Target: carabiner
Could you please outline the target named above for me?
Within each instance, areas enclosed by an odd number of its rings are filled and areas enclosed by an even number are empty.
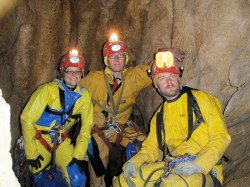
[[[111,129],[117,133],[117,134],[121,132],[121,130],[119,126],[118,127],[117,123],[112,123],[111,125]]]

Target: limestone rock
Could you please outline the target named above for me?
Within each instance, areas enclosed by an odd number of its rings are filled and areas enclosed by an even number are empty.
[[[73,47],[77,47],[86,60],[86,72],[91,69],[100,69],[104,67],[101,56],[101,47],[111,32],[116,31],[121,39],[127,43],[130,59],[128,66],[149,63],[159,47],[177,47],[183,49],[186,54],[184,63],[185,69],[182,80],[183,84],[206,91],[217,96],[221,102],[229,132],[232,136],[232,142],[225,154],[232,160],[225,164],[225,185],[236,186],[238,180],[241,185],[250,174],[248,167],[250,159],[249,154],[249,147],[250,143],[249,136],[250,111],[249,86],[250,76],[249,72],[250,46],[250,1],[206,0],[188,0],[108,0],[90,1],[84,0],[72,1],[68,0],[62,1],[58,0],[52,1],[47,0],[41,1],[24,0],[18,4],[12,12],[8,11],[4,16],[0,16],[0,88],[2,88],[4,98],[11,104],[12,113],[11,122],[13,143],[18,137],[20,132],[17,133],[18,117],[28,98],[38,85],[49,81],[58,74],[57,68],[60,57]],[[149,85],[137,98],[139,108],[142,114],[146,128],[152,115],[162,100],[153,87]]]

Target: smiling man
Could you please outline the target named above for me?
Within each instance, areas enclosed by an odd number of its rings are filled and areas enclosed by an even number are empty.
[[[139,65],[127,68],[126,65],[128,61],[128,51],[123,41],[119,40],[115,34],[112,34],[108,41],[104,43],[103,50],[103,56],[106,67],[104,70],[95,71],[93,70],[88,73],[80,83],[83,86],[90,92],[94,102],[94,127],[92,133],[93,139],[97,144],[94,143],[96,148],[99,152],[90,159],[91,164],[90,167],[90,185],[97,187],[106,186],[104,179],[105,169],[107,168],[109,157],[109,153],[114,154],[115,147],[120,145],[126,148],[127,154],[125,159],[129,159],[132,155],[132,151],[136,152],[141,148],[141,142],[145,139],[146,134],[140,131],[137,125],[136,126],[132,119],[133,111],[133,105],[140,91],[152,83],[147,74],[147,70],[151,65]],[[178,49],[172,49],[174,52],[175,58],[182,61],[184,57],[184,53]],[[116,168],[120,166],[112,166]]]
[[[86,178],[81,163],[88,147],[88,142],[91,136],[90,133],[93,126],[93,104],[89,92],[79,85],[79,82],[83,74],[85,67],[83,57],[79,55],[76,50],[73,50],[63,56],[58,67],[62,77],[61,79],[54,79],[53,82],[46,83],[38,87],[38,89],[33,93],[25,107],[20,117],[21,121],[25,152],[30,171],[34,174],[34,182],[35,186],[73,186],[85,186],[85,182]],[[47,176],[48,172],[45,171],[52,162],[53,170],[49,170],[55,175],[61,174],[68,184],[65,183],[63,179],[58,180],[58,176]],[[69,134],[70,130],[76,126],[79,127],[79,134],[76,140],[72,139]],[[60,172],[53,172],[55,168],[55,165]],[[49,180],[49,177],[54,178],[53,180]]]

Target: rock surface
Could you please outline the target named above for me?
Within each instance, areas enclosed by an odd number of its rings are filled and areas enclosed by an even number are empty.
[[[0,158],[1,161],[0,166],[1,164],[0,171],[0,186],[2,187],[7,185],[5,184],[7,184],[12,187],[20,187],[20,185],[12,169],[12,162],[11,155],[9,151],[11,147],[11,142],[10,123],[10,107],[6,102],[2,96],[2,91],[0,88],[0,114],[5,117],[1,119],[0,122],[1,131],[0,132],[0,153],[1,151]]]
[[[121,39],[125,41],[129,50],[129,66],[149,63],[159,47],[177,47],[182,49],[186,52],[185,63],[185,70],[182,80],[183,84],[204,90],[217,96],[221,102],[229,131],[232,137],[232,142],[225,154],[232,161],[225,163],[225,186],[245,185],[250,183],[250,137],[250,75],[249,71],[250,51],[250,1],[223,0],[219,1],[215,0],[126,0],[122,1],[114,0],[102,0],[94,1],[82,0],[74,1],[66,0],[62,1],[58,0],[53,1],[45,0],[41,1],[23,0],[18,5],[8,6],[11,11],[0,13],[0,87],[3,92],[3,96],[11,106],[11,120],[12,146],[20,134],[19,115],[28,98],[38,85],[49,81],[58,74],[57,68],[60,57],[73,47],[77,47],[85,58],[87,70],[92,69],[102,69],[104,65],[101,58],[101,48],[111,31],[116,31]],[[149,122],[151,116],[161,101],[160,97],[151,85],[143,91],[137,99],[145,124]]]

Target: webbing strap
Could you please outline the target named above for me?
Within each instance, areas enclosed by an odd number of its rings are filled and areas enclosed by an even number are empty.
[[[108,89],[108,92],[111,103],[113,110],[113,112],[108,111],[107,112],[112,113],[115,117],[118,113],[118,110],[122,100],[122,96],[124,91],[124,88],[125,80],[122,79],[122,89],[118,98],[117,104],[115,105],[113,94],[109,84],[107,74],[106,76],[105,72],[103,72],[104,77],[107,89]],[[106,106],[105,108],[105,109],[104,109],[106,112]]]
[[[201,173],[202,175],[202,187],[205,187],[206,185],[206,178],[205,174]]]
[[[45,110],[47,113],[51,113],[51,114],[60,116],[61,118],[61,123],[63,123],[63,119],[63,115],[67,114],[68,115],[67,122],[68,120],[69,122],[69,118],[75,118],[75,116],[79,117],[81,117],[76,115],[72,116],[74,105],[75,107],[75,103],[73,103],[73,104],[66,113],[65,110],[65,97],[64,90],[63,90],[59,88],[59,92],[60,102],[62,108],[62,112],[57,111],[53,111],[48,105],[46,106]],[[65,123],[66,123],[66,121],[64,122]],[[63,124],[61,124],[63,125],[65,124]]]
[[[190,138],[193,131],[193,103],[194,99],[193,95],[190,90],[187,90],[188,100],[187,104],[188,102],[188,135],[187,140]]]
[[[121,79],[120,78],[115,78],[114,76],[114,83],[112,87],[112,90],[111,91],[114,96],[114,93],[118,90],[121,85],[121,84],[118,83],[118,79],[121,81]],[[108,112],[104,110],[102,110],[102,112],[104,115],[107,120],[108,114]],[[107,103],[108,103],[110,99],[109,98],[108,96]]]
[[[114,116],[125,111],[129,108],[132,106],[129,106],[121,110],[119,110],[116,114],[114,113],[116,112],[112,111],[99,103],[98,101],[94,100],[95,103],[101,108],[105,111],[112,114]]]
[[[194,131],[204,120],[203,118],[199,107],[198,104],[191,91],[191,88],[187,87],[186,92],[188,96],[188,134],[187,141],[188,141]],[[197,119],[197,120],[193,125],[193,112],[194,112]]]
[[[157,136],[158,142],[158,146],[161,151],[163,151],[163,142],[166,140],[162,139],[162,131],[164,128],[163,118],[163,114],[164,102],[161,107],[160,113],[159,111],[157,114],[156,120]]]
[[[50,152],[52,152],[52,148],[50,146],[42,136],[41,133],[41,131],[37,130],[36,129],[36,133],[35,137],[38,141],[39,139],[39,141],[46,149],[47,150]]]
[[[188,115],[188,134],[187,141],[189,140],[192,134],[197,127],[203,122],[205,122],[197,102],[191,91],[193,89],[189,87],[183,87],[181,91],[181,94],[187,93],[188,97],[187,101]],[[157,134],[158,146],[160,150],[164,151],[164,145],[166,150],[167,146],[164,141],[166,140],[164,139],[166,138],[162,139],[162,130],[165,137],[165,135],[164,123],[163,121],[164,111],[163,109],[164,103],[163,101],[160,112],[157,113],[156,122]],[[193,125],[193,112],[195,113],[197,120]]]
[[[65,105],[65,99],[64,90],[63,90],[59,88],[59,93],[61,106],[63,110],[64,113]]]
[[[111,151],[113,149],[113,145],[109,142],[108,138],[106,138],[106,137],[101,129],[96,125],[94,125],[93,130],[93,132],[98,134],[98,135],[104,142],[108,147]]]
[[[211,178],[213,182],[214,187],[222,187],[222,186],[219,180],[213,175],[211,171],[213,170],[211,170],[208,174]],[[202,173],[202,187],[205,187],[206,185],[206,178],[205,174]]]
[[[47,142],[42,136],[42,134],[49,134],[49,132],[48,131],[44,131],[38,130],[36,128],[36,133],[35,137],[46,149],[47,150],[52,153],[55,149],[57,149],[60,144],[61,144],[68,136],[69,138],[68,133],[64,132],[66,133],[62,133],[62,140],[56,145],[54,149],[50,147],[50,146]],[[57,131],[56,133],[58,133]]]
[[[72,118],[75,119],[75,122],[68,132],[71,139],[71,144],[75,145],[76,144],[76,140],[80,132],[82,124],[81,115],[79,114],[75,115],[72,115]]]
[[[70,117],[72,114],[75,103],[70,107],[71,108],[67,111],[69,112],[64,112],[64,109],[62,112],[56,111],[51,110],[48,105],[46,106],[45,111],[48,113],[55,114],[53,115],[63,116],[64,114],[68,114]]]
[[[118,146],[119,146],[123,138],[124,137],[120,134],[122,133],[117,133],[116,140],[115,141],[115,145]]]
[[[63,90],[59,88],[59,93],[61,106],[63,110],[64,113],[65,111],[65,97],[64,90]],[[61,121],[62,124],[63,122],[63,115],[64,114],[60,115]],[[72,106],[74,107],[74,103]],[[72,107],[71,111],[73,109]],[[67,111],[70,112],[70,110]],[[62,125],[64,125],[63,123]],[[66,121],[65,122],[66,124]]]
[[[219,179],[212,174],[212,169],[209,173],[209,175],[213,181],[214,187],[222,187],[221,182],[218,180]]]

